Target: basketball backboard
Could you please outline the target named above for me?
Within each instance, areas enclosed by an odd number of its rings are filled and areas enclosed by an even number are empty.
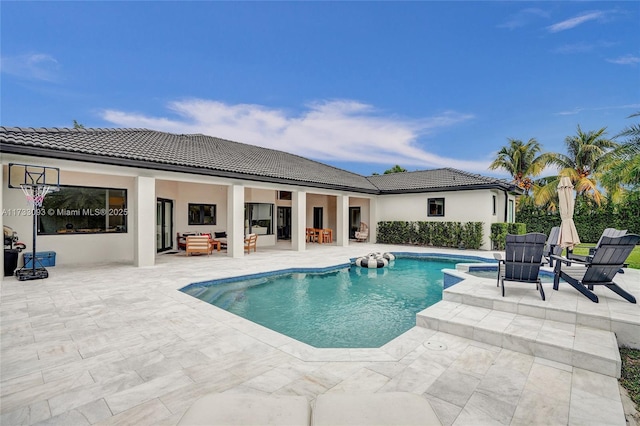
[[[41,186],[45,185],[50,186],[56,189],[59,187],[59,168],[43,166],[28,165],[24,164],[10,163],[8,165],[8,188],[21,188],[21,185],[35,186],[36,185]]]

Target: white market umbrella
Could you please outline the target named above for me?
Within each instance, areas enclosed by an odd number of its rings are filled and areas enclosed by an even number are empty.
[[[558,244],[563,248],[571,249],[581,243],[573,220],[573,216],[575,203],[574,196],[574,187],[569,178],[567,177],[562,177],[558,186],[558,191],[560,215],[562,219]]]

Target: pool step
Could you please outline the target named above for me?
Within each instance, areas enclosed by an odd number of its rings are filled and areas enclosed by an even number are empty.
[[[417,325],[423,327],[456,335],[522,353],[566,364],[609,376],[620,378],[621,361],[616,338],[613,332],[577,324],[491,309],[483,307],[443,300],[417,314]]]

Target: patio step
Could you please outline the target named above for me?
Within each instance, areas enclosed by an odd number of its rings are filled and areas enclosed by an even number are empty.
[[[467,338],[522,353],[566,364],[609,376],[620,378],[621,362],[617,341],[613,332],[577,324],[536,317],[512,312],[508,312],[444,300],[433,305],[417,314],[417,325],[423,327]]]
[[[610,309],[603,299],[600,304],[595,304],[585,298],[577,302],[557,300],[561,295],[552,289],[552,283],[543,283],[547,297],[547,301],[542,301],[533,286],[512,286],[507,289],[507,298],[499,297],[500,289],[496,287],[494,280],[481,280],[474,278],[459,283],[443,290],[443,300],[473,306],[486,308],[498,311],[512,313],[577,325],[585,326],[615,333],[619,345],[636,346],[640,335],[640,317],[635,305],[622,300],[613,302],[621,305],[615,311]],[[574,289],[564,289],[573,295]],[[584,309],[585,304],[589,309]]]

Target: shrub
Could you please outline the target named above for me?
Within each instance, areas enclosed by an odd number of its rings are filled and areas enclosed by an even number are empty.
[[[493,223],[491,226],[491,234],[492,248],[495,250],[504,250],[505,246],[506,234],[516,234],[518,235],[527,233],[527,225],[523,223]]]
[[[393,222],[379,222],[377,241],[381,243],[394,244],[413,244],[426,246],[451,247],[457,248],[461,247],[473,249],[479,249],[482,243],[483,235],[483,222],[470,222],[466,223],[454,222],[431,222],[423,221],[409,222],[395,221]]]
[[[600,237],[605,228],[625,229],[630,233],[640,233],[640,192],[636,191],[628,194],[622,202],[615,204],[605,201],[599,207],[591,200],[581,196],[576,199],[573,219],[582,243],[596,243]],[[552,227],[560,225],[561,221],[559,212],[550,212],[535,206],[531,203],[525,202],[519,204],[517,215],[518,222],[525,223],[528,232],[540,232],[548,235]]]

